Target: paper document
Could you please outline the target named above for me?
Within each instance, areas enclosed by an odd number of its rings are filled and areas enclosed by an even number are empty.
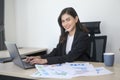
[[[58,64],[54,65],[35,65],[35,66],[38,71],[31,76],[37,77],[50,78],[70,78],[72,77],[70,76],[75,74],[75,70],[71,67],[67,65],[63,65]]]
[[[50,78],[64,78],[68,79],[79,76],[95,76],[99,75],[98,76],[100,75],[111,74],[112,72],[108,70],[103,67],[99,67],[95,68],[92,64],[86,63],[65,63],[63,64],[46,65],[35,65],[35,66],[37,70],[36,72],[31,75],[31,76],[35,77]]]

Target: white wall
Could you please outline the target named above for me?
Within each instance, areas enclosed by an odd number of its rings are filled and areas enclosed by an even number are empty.
[[[5,0],[5,36],[6,40],[11,41],[16,41],[17,40],[16,37],[17,36],[16,33],[16,26],[15,13],[15,5],[14,0]]]
[[[120,11],[120,4],[119,6],[120,0],[6,0],[6,6],[8,9],[6,8],[6,16],[10,16],[5,19],[6,25],[6,34],[10,34],[8,35],[6,35],[6,39],[9,40],[15,40],[19,46],[34,47],[44,47],[49,49],[50,50],[55,47],[58,42],[60,31],[57,21],[57,19],[62,9],[66,7],[71,6],[75,8],[78,14],[80,19],[82,22],[87,21],[101,21],[101,34],[104,34],[108,36],[107,47],[106,52],[114,52],[118,54],[119,53],[120,43],[119,38],[120,40],[120,27],[119,29],[120,23],[119,25],[120,19],[120,15],[119,17]],[[13,33],[11,33],[8,32],[10,31],[8,27],[10,27]],[[12,19],[9,19],[13,17],[13,21],[10,20]],[[14,32],[17,35],[13,35]],[[8,10],[10,9],[12,9],[12,11]],[[120,59],[116,60],[119,61],[120,61]],[[13,23],[10,25],[8,24]],[[15,11],[14,9],[15,7]]]

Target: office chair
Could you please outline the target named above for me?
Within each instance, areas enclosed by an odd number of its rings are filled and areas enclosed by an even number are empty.
[[[92,37],[93,38],[90,37],[91,44],[90,45],[90,55],[91,61],[98,62],[103,62],[103,53],[104,53],[106,49],[107,37],[106,35],[102,36],[94,36],[94,38]]]
[[[95,34],[100,34],[101,33],[100,30],[100,25],[101,21],[94,21],[90,22],[81,22],[81,24],[87,28],[89,32],[90,36],[90,42],[89,51],[89,55],[91,59],[91,61],[98,62],[103,62],[103,53],[105,52],[106,48],[107,36],[106,35],[104,36],[95,36]]]
[[[94,21],[90,22],[81,22],[81,24],[87,28],[89,32],[90,36],[95,36],[95,34],[100,34],[101,33],[100,30],[100,23],[102,22],[98,21]]]

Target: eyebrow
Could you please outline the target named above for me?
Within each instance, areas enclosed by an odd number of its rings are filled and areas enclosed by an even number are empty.
[[[71,19],[70,18],[70,17],[67,17],[65,20]],[[64,21],[64,20],[60,20],[63,21]]]

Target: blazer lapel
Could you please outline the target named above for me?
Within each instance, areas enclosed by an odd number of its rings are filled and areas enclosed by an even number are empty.
[[[75,32],[73,41],[72,45],[72,49],[74,47],[75,43],[77,40],[79,33],[80,33],[78,29],[76,27],[76,32]]]
[[[66,46],[67,40],[65,40],[64,44],[63,42],[63,47],[62,51],[63,55],[66,55]],[[67,39],[67,36],[66,37]]]

